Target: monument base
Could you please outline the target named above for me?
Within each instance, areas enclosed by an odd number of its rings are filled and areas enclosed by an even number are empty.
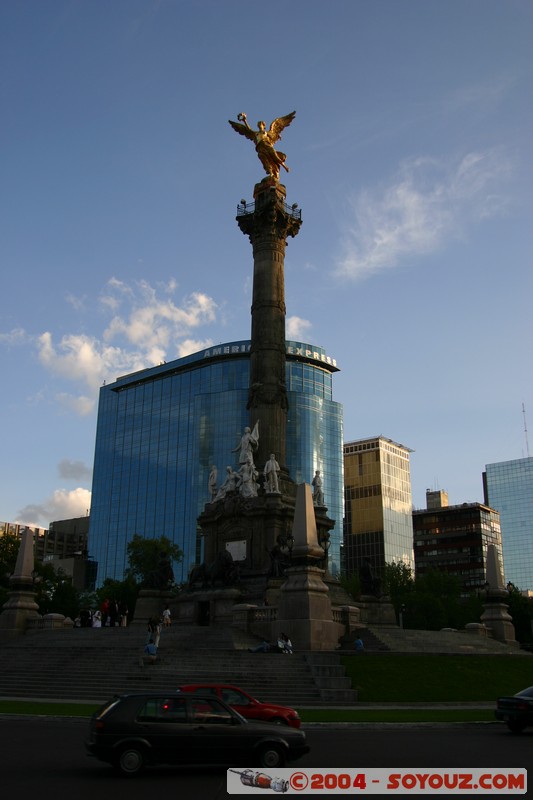
[[[493,593],[483,605],[484,610],[480,618],[482,624],[488,628],[493,638],[508,645],[519,647],[519,643],[515,638],[515,628],[512,622],[512,618],[508,613],[508,606],[502,601],[503,597],[499,594]],[[507,594],[502,592],[501,595]]]
[[[208,625],[212,624],[232,626],[234,606],[241,602],[241,591],[236,588],[221,588],[219,589],[208,589],[191,592],[184,592],[175,601],[176,614],[173,619],[179,624]]]
[[[338,645],[339,639],[344,632],[344,625],[333,621],[333,615],[327,587],[323,580],[324,570],[310,565],[299,565],[288,569],[285,583],[281,586],[278,613],[273,632],[276,637],[282,632],[287,633],[296,650],[334,650]]]
[[[136,603],[134,617],[130,625],[142,625],[146,628],[149,620],[153,618],[160,619],[165,606],[173,596],[171,592],[162,590],[141,589]]]

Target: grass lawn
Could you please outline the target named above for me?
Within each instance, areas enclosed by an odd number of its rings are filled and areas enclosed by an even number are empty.
[[[533,655],[457,655],[365,654],[341,656],[347,675],[351,677],[353,688],[357,690],[359,702],[453,702],[494,701],[498,695],[511,695],[533,684]]]

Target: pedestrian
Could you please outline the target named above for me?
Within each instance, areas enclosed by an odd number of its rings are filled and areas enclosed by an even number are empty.
[[[162,617],[163,621],[163,625],[166,627],[170,627],[172,623],[171,618],[171,612],[168,606],[168,604],[163,611]]]
[[[252,653],[261,652],[270,652],[271,648],[271,646],[269,642],[265,640],[255,647],[251,648],[248,648],[248,651]]]
[[[145,645],[144,652],[146,658],[149,663],[155,663],[157,656],[157,647],[153,639],[150,639],[148,643]]]
[[[101,626],[104,627],[108,624],[109,612],[110,603],[108,598],[105,598],[101,605],[100,609],[101,615]]]
[[[119,611],[120,627],[127,627],[128,623],[128,613],[129,613],[127,604],[123,601],[119,606]]]
[[[147,630],[146,643],[147,645],[150,641],[154,641],[154,637],[156,632],[156,622],[154,618],[149,618],[147,626]]]
[[[293,654],[293,648],[292,643],[290,639],[287,634],[281,632],[278,638],[278,642],[277,642],[279,650],[284,654]]]
[[[354,646],[356,653],[360,653],[364,651],[364,644],[362,640],[359,635],[357,635],[354,644]]]

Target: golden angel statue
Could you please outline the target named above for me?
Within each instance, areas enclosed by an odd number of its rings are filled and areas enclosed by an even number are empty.
[[[276,119],[272,122],[268,131],[266,129],[266,123],[262,121],[257,122],[258,130],[254,131],[248,124],[246,114],[242,113],[238,114],[238,123],[229,119],[229,123],[235,131],[254,142],[258,156],[267,174],[279,181],[280,166],[289,173],[289,168],[285,165],[286,155],[274,148],[274,144],[281,138],[281,131],[293,121],[296,112],[294,111],[287,115]]]

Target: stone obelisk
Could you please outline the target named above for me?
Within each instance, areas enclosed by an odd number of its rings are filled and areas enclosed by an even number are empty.
[[[39,618],[38,606],[35,600],[36,595],[33,576],[34,562],[34,535],[32,530],[26,527],[22,534],[20,547],[18,553],[14,572],[9,579],[8,601],[3,605],[3,609],[0,615],[0,633],[24,633],[27,625],[27,620]]]

